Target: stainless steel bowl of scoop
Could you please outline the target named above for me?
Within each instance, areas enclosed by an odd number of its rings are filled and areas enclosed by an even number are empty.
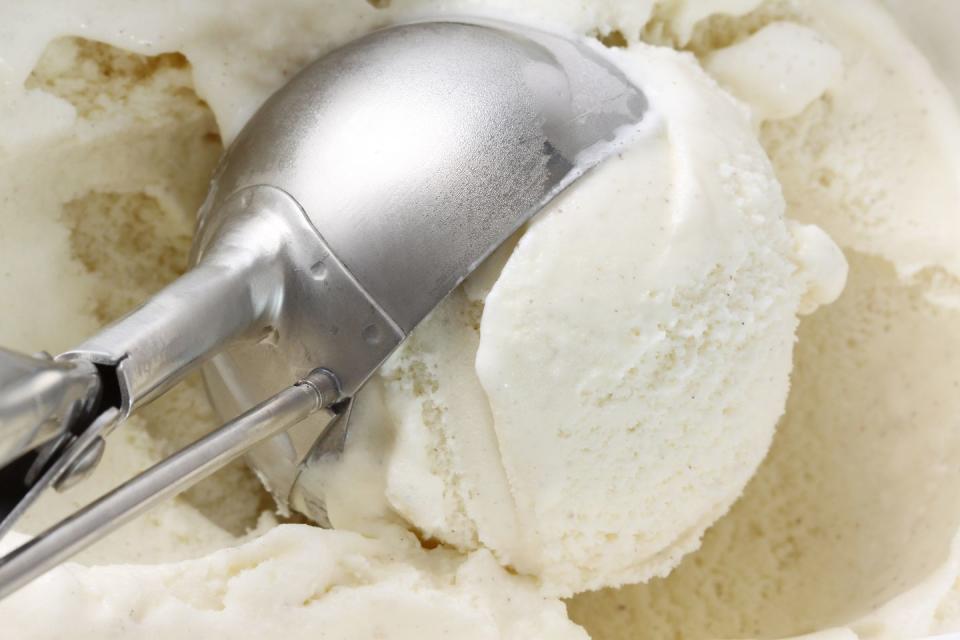
[[[282,509],[291,505],[321,524],[327,524],[322,488],[300,478],[311,463],[342,448],[351,398],[418,323],[498,246],[587,170],[616,152],[639,127],[648,105],[643,93],[595,47],[582,40],[511,24],[477,20],[422,22],[391,27],[356,40],[310,64],[265,102],[225,153],[199,215],[191,270],[136,310],[72,350],[53,358],[0,351],[0,536],[45,490],[66,490],[95,468],[111,430],[194,368],[202,367],[212,403],[226,424],[0,559],[0,596],[6,595],[164,498],[173,495],[244,453]]]

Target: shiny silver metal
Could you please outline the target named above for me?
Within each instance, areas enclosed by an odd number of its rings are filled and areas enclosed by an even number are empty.
[[[329,372],[321,370],[313,373],[210,434],[150,468],[34,538],[0,559],[0,598],[5,597],[158,503],[181,492],[243,454],[250,446],[285,429],[315,412],[337,395],[336,384]]]
[[[405,24],[370,34],[312,63],[266,102],[237,137],[218,168],[200,215],[191,271],[124,318],[57,359],[53,398],[85,397],[63,379],[89,382],[91,369],[96,371],[96,402],[50,431],[41,425],[50,412],[16,412],[17,433],[43,433],[42,438],[11,436],[13,449],[48,438],[56,445],[36,468],[37,484],[23,484],[29,497],[50,484],[65,486],[92,468],[108,430],[202,363],[212,402],[224,419],[241,414],[323,366],[337,388],[324,390],[323,408],[353,397],[383,361],[430,311],[499,245],[583,173],[624,146],[639,126],[648,105],[642,93],[591,44],[525,27],[485,21]],[[253,433],[279,433],[249,452],[249,460],[282,508],[293,494],[295,506],[321,521],[326,517],[321,487],[298,480],[314,461],[342,451],[349,420],[328,431],[335,411],[296,411],[281,430],[270,412],[255,410],[240,422]],[[181,487],[200,476],[158,472],[135,493],[112,494],[79,525],[56,531],[44,545],[59,561],[76,548],[70,541],[109,527],[90,518],[116,519],[131,511],[124,495],[161,495],[160,480]],[[19,501],[0,524],[0,532],[25,508]],[[199,442],[209,456],[224,441],[216,438]],[[29,367],[11,377],[30,388]],[[253,437],[235,445],[251,446]]]
[[[0,467],[20,456],[24,451],[33,450],[57,438],[63,432],[63,425],[75,412],[88,410],[96,400],[100,387],[96,369],[90,362],[66,363],[55,362],[48,357],[30,357],[0,348],[0,450]]]

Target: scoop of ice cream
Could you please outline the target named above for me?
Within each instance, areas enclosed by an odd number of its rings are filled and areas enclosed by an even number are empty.
[[[354,431],[383,431],[382,436],[351,436],[343,468],[331,470],[328,510],[335,527],[372,529],[371,490],[357,486],[378,482],[382,519],[407,522],[423,535],[466,550],[487,547],[516,571],[540,577],[546,593],[565,594],[664,575],[697,544],[704,530],[730,507],[764,456],[785,402],[798,309],[835,298],[845,277],[844,258],[824,233],[807,230],[796,240],[786,222],[780,188],[743,109],[713,83],[691,59],[671,51],[637,45],[615,59],[647,93],[651,107],[644,133],[634,146],[589,174],[538,218],[474,280],[443,304],[381,371],[383,413],[375,420],[354,420]]]

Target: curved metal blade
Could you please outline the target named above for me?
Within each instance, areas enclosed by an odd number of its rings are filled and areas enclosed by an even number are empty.
[[[311,64],[266,102],[241,133],[227,154],[216,188],[225,195],[255,183],[279,187],[296,199],[335,257],[400,328],[407,334],[494,249],[585,171],[622,148],[623,138],[636,129],[647,111],[647,98],[618,68],[587,42],[512,24],[481,20],[477,22],[425,22],[392,27],[357,40]]]

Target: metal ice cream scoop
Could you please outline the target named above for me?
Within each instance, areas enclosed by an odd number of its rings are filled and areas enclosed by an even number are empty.
[[[502,242],[588,169],[618,150],[642,120],[647,104],[642,92],[590,44],[533,29],[490,21],[443,21],[403,25],[376,32],[340,48],[308,66],[264,104],[234,141],[217,171],[199,217],[191,270],[136,310],[71,351],[52,359],[0,352],[0,536],[45,487],[67,488],[95,467],[105,446],[104,436],[137,409],[202,364],[211,399],[222,417],[238,416],[213,433],[162,462],[0,560],[0,597],[12,591],[165,497],[175,494],[244,452],[282,506],[294,495],[295,506],[317,521],[326,522],[322,489],[296,481],[305,464],[342,445],[347,421],[332,426],[374,371],[432,309]]]

